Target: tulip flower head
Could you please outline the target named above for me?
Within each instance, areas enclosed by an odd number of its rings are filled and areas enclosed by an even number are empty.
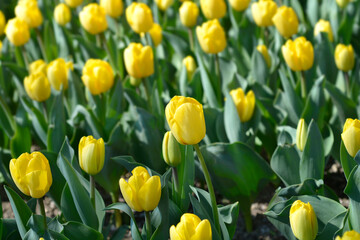
[[[4,15],[2,11],[0,9],[0,37],[4,32],[6,24],[6,20]]]
[[[175,226],[171,226],[170,231],[170,240],[211,240],[212,238],[212,233],[211,226],[209,220],[206,219],[202,220],[197,216],[195,214],[187,213],[186,213],[182,215],[182,216],[179,223]]]
[[[105,9],[96,3],[90,3],[82,9],[82,10],[79,14],[80,23],[85,30],[91,34],[95,35],[104,32],[108,27],[108,26],[106,18]]]
[[[335,62],[338,69],[343,71],[346,72],[352,70],[354,66],[355,60],[355,56],[354,51],[352,45],[349,45],[347,46],[343,44],[338,44],[335,49]]]
[[[155,47],[157,47],[162,41],[162,29],[160,25],[156,23],[154,23],[151,29],[150,29],[148,33],[150,34],[152,41]],[[143,37],[145,36],[145,33],[143,32],[140,34],[142,38]]]
[[[43,21],[43,18],[40,9],[38,8],[37,1],[35,0],[19,0],[17,5],[15,8],[15,13],[16,17],[21,19],[27,23],[30,29],[31,28],[35,28],[41,25]]]
[[[314,51],[311,42],[307,41],[305,37],[299,37],[294,40],[294,41],[290,39],[282,46],[282,53],[285,60],[288,66],[294,71],[305,71],[309,69],[313,66],[314,58]]]
[[[234,10],[239,12],[243,11],[247,9],[251,1],[252,0],[229,0],[229,2],[231,6]]]
[[[160,10],[165,11],[174,3],[174,0],[155,0],[155,2]]]
[[[208,20],[217,19],[224,17],[226,13],[226,4],[224,0],[200,0],[200,3],[201,9],[204,15]]]
[[[35,73],[28,76],[24,79],[24,87],[26,92],[31,99],[40,102],[46,101],[50,96],[51,94],[51,88],[48,79],[44,73],[40,71]]]
[[[336,0],[337,5],[341,8],[345,8],[351,1],[352,0]]]
[[[52,87],[58,91],[62,88],[61,87],[62,85],[65,91],[68,87],[68,72],[69,70],[73,70],[73,66],[72,62],[65,62],[65,60],[61,58],[59,58],[49,63],[47,69],[47,76]]]
[[[258,2],[254,2],[251,6],[251,10],[253,18],[256,24],[260,27],[264,27],[271,26],[273,25],[273,21],[272,19],[274,15],[275,15],[277,11],[277,7],[276,3],[272,0],[259,0]]]
[[[283,6],[279,8],[278,8],[275,15],[273,16],[272,20],[275,25],[276,28],[283,37],[288,38],[297,33],[298,32],[298,28],[299,22],[297,16],[295,12],[291,7]]]
[[[132,29],[137,33],[139,34],[142,32],[148,32],[151,28],[153,24],[153,18],[151,9],[145,4],[143,3],[132,2],[132,4],[131,5],[127,7],[126,12],[125,11],[127,21]]]
[[[255,95],[253,91],[251,89],[245,96],[244,92],[242,88],[238,88],[230,91],[230,94],[235,105],[241,122],[245,122],[249,121],[252,117],[254,112],[255,106]]]
[[[82,72],[83,74],[82,76],[82,80],[84,84],[91,93],[93,95],[97,95],[107,91],[113,86],[114,82],[114,73],[109,63],[105,61],[98,59],[89,59],[86,63],[84,67]]]
[[[20,19],[21,18],[14,18],[10,20],[9,20],[6,26],[5,30],[6,36],[11,43],[15,46],[21,46],[28,42],[30,38],[30,30],[28,25],[25,21]]]
[[[360,240],[360,233],[357,232],[353,230],[351,231],[346,231],[343,235],[342,237],[338,236],[337,236],[335,240]]]
[[[301,118],[298,123],[297,127],[296,136],[296,144],[299,150],[302,151],[303,151],[304,148],[306,143],[307,137],[307,125],[304,119],[302,118]]]
[[[83,1],[84,0],[65,0],[65,2],[69,7],[74,8],[75,8],[81,5]]]
[[[333,42],[333,34],[330,23],[329,21],[326,21],[322,19],[321,19],[315,24],[314,29],[314,36],[316,36],[320,34],[320,32],[324,32],[327,33],[328,37],[330,42]]]
[[[104,8],[105,10],[106,15],[107,15],[113,18],[117,18],[121,16],[123,13],[123,0],[100,0],[100,6]]]
[[[144,78],[149,76],[153,74],[154,72],[154,60],[153,51],[151,47],[149,46],[144,46],[140,43],[130,43],[128,47],[124,50],[124,60],[126,69],[130,76],[134,77],[135,78]]]
[[[90,136],[84,137],[86,136],[82,137],[79,143],[79,163],[82,170],[91,175],[95,175],[101,171],[104,165],[105,153],[105,145],[103,139],[101,138],[97,140],[92,136]]]
[[[264,58],[265,61],[269,69],[271,66],[271,58],[268,51],[267,47],[264,45],[258,45],[256,48],[258,52],[260,52]]]
[[[30,74],[34,74],[40,72],[44,73],[46,76],[47,72],[47,65],[44,60],[40,59],[38,60],[37,60],[33,62],[29,65],[29,72]]]
[[[189,1],[185,1],[181,6],[179,9],[179,11],[180,19],[183,25],[189,28],[194,27],[196,24],[197,19],[199,15],[199,9],[195,2]]]
[[[61,3],[57,5],[54,10],[54,18],[55,20],[59,25],[63,26],[70,22],[71,18],[71,13],[70,8],[66,5],[67,4]]]
[[[296,200],[292,205],[290,211],[290,217],[289,215],[291,228],[294,235],[294,236],[300,240],[313,240],[315,239],[318,232],[318,224],[316,215],[310,203],[305,203],[299,200]]]
[[[183,65],[185,65],[187,72],[188,81],[189,80],[191,80],[193,75],[196,70],[197,66],[195,61],[193,57],[190,55],[186,57],[183,60]]]
[[[225,31],[224,30],[217,19],[213,19],[215,20],[210,20],[204,23],[200,26],[197,26],[196,31],[197,37],[201,47],[203,51],[207,53],[216,54],[224,50],[227,44],[226,41]]]
[[[360,149],[360,122],[358,119],[354,119],[348,118],[345,123],[343,129],[343,133],[342,131],[341,137],[346,149],[350,156],[355,157],[355,156]]]

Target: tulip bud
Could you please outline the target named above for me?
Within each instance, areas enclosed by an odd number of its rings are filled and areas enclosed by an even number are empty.
[[[165,111],[167,121],[172,133],[178,142],[184,145],[193,145],[198,143],[205,137],[206,131],[205,121],[204,117],[203,106],[198,101],[193,98],[180,96],[174,96],[167,105]]]
[[[0,9],[0,36],[4,33],[6,22],[5,16],[4,15],[2,11]]]
[[[97,95],[107,91],[113,86],[114,82],[114,73],[109,63],[106,62],[98,59],[89,59],[86,63],[83,69],[82,74],[83,72],[82,80],[84,84],[93,95]]]
[[[139,87],[142,81],[141,79],[132,77],[131,75],[130,77],[130,84],[135,87]]]
[[[231,6],[234,10],[239,12],[243,11],[247,9],[251,0],[229,0],[229,2]]]
[[[290,7],[283,6],[279,8],[278,8],[276,12],[276,13],[272,19],[273,23],[274,23],[276,28],[283,37],[288,38],[297,33],[298,32],[298,28],[299,22],[296,14],[294,10]]]
[[[97,140],[92,137],[94,136],[89,136],[85,137],[86,136],[82,137],[79,143],[78,149],[79,159],[79,163],[82,170],[91,175],[95,175],[101,171],[104,165],[105,153],[105,145],[103,139],[101,138]]]
[[[285,60],[288,66],[294,71],[305,71],[309,69],[313,66],[314,56],[314,51],[311,42],[307,41],[305,37],[299,37],[292,41],[291,39],[287,40],[286,44],[282,46],[282,53]]]
[[[197,67],[196,63],[193,57],[189,55],[190,56],[188,56],[183,59],[183,63],[185,66],[186,67],[188,80],[191,80],[194,72],[195,72],[195,71]]]
[[[73,66],[72,62],[70,62],[66,63],[64,59],[60,58],[57,59],[49,63],[47,69],[47,76],[51,85],[54,89],[58,91],[61,89],[61,85],[63,86],[63,90],[66,90],[68,87],[68,73],[69,69],[73,70]]]
[[[352,45],[349,45],[347,46],[343,44],[338,44],[335,49],[335,62],[338,69],[343,71],[346,72],[352,70],[354,66],[355,58],[354,51]]]
[[[165,161],[169,166],[174,167],[175,167],[181,163],[181,157],[180,146],[171,132],[172,131],[169,131],[165,133],[162,144],[162,149],[163,157]]]
[[[294,235],[294,236],[300,240],[313,240],[315,239],[318,232],[318,224],[315,212],[314,212],[313,208],[310,203],[306,204],[299,200],[296,200],[292,205],[290,211],[290,216],[289,216],[291,228]]]
[[[37,5],[37,1],[35,0],[20,0],[15,8],[15,16],[23,20],[27,23],[30,28],[35,28],[41,25],[43,21],[43,18],[40,10]]]
[[[324,32],[327,33],[328,37],[330,42],[333,42],[333,34],[330,23],[329,21],[326,21],[322,19],[321,19],[315,24],[314,29],[314,36],[316,36],[320,34],[320,32]]]
[[[42,198],[49,190],[52,184],[52,176],[51,171],[48,160],[41,152],[34,152],[30,154],[28,153],[23,153],[16,159],[12,159],[10,162],[9,167],[12,178],[14,182],[21,192],[25,194],[34,198]]]
[[[149,31],[149,33],[151,37],[153,43],[156,48],[161,42],[162,40],[162,29],[160,25],[156,23],[154,23],[152,27]],[[140,34],[142,38],[143,37],[145,36],[145,33],[143,32]]]
[[[65,2],[69,7],[74,8],[75,8],[81,5],[83,1],[84,0],[65,0]]]
[[[189,28],[190,28],[196,25],[196,23],[199,13],[199,9],[195,2],[187,1],[183,3],[179,9],[179,11],[180,19],[183,25]]]
[[[267,47],[264,45],[258,45],[256,48],[258,52],[260,52],[264,58],[265,61],[269,69],[271,66],[271,58],[268,51]]]
[[[121,16],[123,12],[123,4],[122,0],[100,0],[100,6],[104,8],[105,10],[106,15],[107,15],[113,18],[117,18]]]
[[[142,44],[138,43],[130,43],[130,44],[124,51],[124,60],[126,69],[129,75],[135,78],[144,78],[149,76],[153,74],[154,72],[154,60],[152,48],[149,46],[143,46]]]
[[[296,142],[297,148],[301,151],[303,151],[304,148],[306,143],[307,137],[307,125],[304,119],[302,118],[301,118],[298,123],[297,127],[296,136]]]
[[[351,0],[336,0],[337,5],[341,8],[345,8]]]
[[[155,0],[155,2],[160,10],[165,11],[173,4],[174,0]]]
[[[152,176],[151,178],[148,172],[144,167],[139,166],[132,170],[132,174],[127,183],[122,177],[119,182],[120,189],[124,199],[131,209],[139,212],[146,211],[150,211],[154,210],[157,206],[160,200],[161,194],[161,182],[159,176]]]
[[[346,149],[350,156],[355,157],[355,156],[360,149],[360,122],[358,119],[354,119],[348,118],[345,123],[343,129],[343,133],[342,131],[341,137]]]
[[[44,60],[40,59],[38,60],[37,60],[33,62],[29,65],[29,71],[30,75],[33,74],[40,72],[45,73],[43,74],[47,75],[47,65]]]
[[[47,100],[50,97],[51,93],[51,88],[48,80],[46,76],[43,72],[37,72],[37,73],[29,75],[24,80],[24,86],[27,93],[29,97],[33,100],[40,102]]]
[[[54,18],[57,23],[62,26],[63,26],[70,22],[71,18],[71,12],[69,8],[66,4],[62,3],[61,3],[57,5],[54,10]]]
[[[204,52],[209,53],[215,54],[220,52],[224,50],[227,44],[224,30],[217,19],[213,19],[215,20],[210,20],[204,23],[196,28],[196,32],[199,43]]]
[[[258,2],[254,2],[251,7],[251,10],[253,18],[255,22],[258,26],[263,27],[272,26],[273,24],[272,17],[276,14],[277,8],[277,6],[275,2],[271,0],[259,0]]]
[[[136,33],[147,32],[150,30],[153,24],[153,18],[151,9],[146,5],[147,4],[134,2],[126,9],[126,19],[130,26]]]
[[[226,4],[224,0],[200,0],[200,3],[201,9],[204,15],[208,20],[217,19],[224,17],[226,13]]]
[[[255,106],[255,96],[253,91],[251,89],[245,96],[244,92],[242,88],[238,88],[230,91],[230,94],[235,105],[241,122],[245,122],[249,121],[252,117],[254,112]]]
[[[5,30],[6,36],[11,43],[16,46],[21,46],[28,42],[30,38],[30,31],[28,26],[26,22],[18,18],[14,18],[10,20],[9,20],[6,26]]]
[[[348,231],[343,234],[343,237],[337,236],[335,240],[360,240],[360,233],[357,232],[353,230],[352,231]]]
[[[210,222],[206,219],[202,220],[197,216],[194,214],[186,213],[182,215],[180,222],[179,222],[175,228],[174,224],[170,229],[170,240],[211,240],[212,238],[212,232]]]
[[[97,4],[98,3],[90,3],[82,9],[82,10],[79,14],[79,16],[80,22],[84,29],[91,34],[95,35],[104,32],[108,27],[108,26],[106,18],[105,9]]]

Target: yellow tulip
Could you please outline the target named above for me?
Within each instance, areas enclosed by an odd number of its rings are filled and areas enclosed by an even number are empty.
[[[79,16],[80,22],[84,29],[90,33],[94,35],[104,32],[107,28],[108,26],[106,18],[105,9],[96,3],[90,3],[82,9],[82,10],[79,14]]]
[[[1,57],[2,43],[1,39],[0,42],[0,57]]]
[[[10,20],[9,20],[6,26],[5,30],[6,36],[11,43],[16,46],[21,46],[28,42],[30,38],[30,31],[28,26],[26,22],[18,18],[14,18]]]
[[[105,145],[103,139],[101,138],[97,140],[92,136],[90,136],[84,137],[86,136],[82,137],[79,143],[78,149],[79,159],[79,163],[82,170],[91,175],[95,175],[101,171],[104,165],[105,155]]]
[[[205,137],[206,131],[205,121],[204,117],[203,106],[198,101],[193,98],[180,96],[174,96],[167,105],[165,111],[167,121],[172,133],[178,142],[184,145],[193,145],[198,143]]]
[[[11,175],[17,187],[26,195],[30,196],[34,198],[42,198],[49,190],[52,184],[52,176],[51,171],[48,160],[41,152],[34,152],[30,154],[28,153],[23,153],[16,159],[12,159],[9,166]]]
[[[41,25],[43,21],[43,18],[40,10],[37,5],[37,1],[35,0],[20,0],[15,8],[15,16],[23,20],[27,23],[30,28],[35,28]]]
[[[256,102],[255,96],[252,90],[249,91],[245,96],[244,92],[242,88],[238,88],[230,91],[230,94],[235,105],[241,122],[245,122],[249,121],[252,117],[254,112],[255,106],[255,100]]]
[[[68,73],[69,69],[73,70],[73,66],[72,62],[68,62],[66,63],[64,59],[60,58],[57,59],[49,63],[47,69],[47,76],[52,87],[58,91],[62,88],[60,87],[63,86],[63,90],[66,90],[68,87]]]
[[[155,2],[160,10],[165,11],[173,4],[174,0],[155,0]]]
[[[104,8],[107,15],[114,18],[117,18],[121,16],[123,12],[123,1],[121,0],[100,0],[100,6],[102,6]]]
[[[330,23],[329,21],[326,21],[322,19],[321,19],[315,24],[314,29],[314,36],[316,36],[321,33],[319,32],[324,32],[328,34],[329,41],[332,42],[333,42],[333,34]]]
[[[151,10],[146,4],[142,3],[133,2],[126,10],[126,19],[130,26],[136,33],[147,32],[150,30],[153,24],[153,19]]]
[[[265,27],[273,25],[272,17],[275,15],[277,10],[277,6],[275,2],[271,0],[259,0],[258,2],[254,2],[251,7],[251,10],[253,18],[256,24],[261,27]]]
[[[283,6],[279,8],[278,8],[275,15],[273,16],[272,20],[275,25],[275,26],[279,32],[283,37],[288,38],[297,33],[298,32],[298,28],[299,22],[297,16],[295,12],[291,7]]]
[[[81,5],[83,1],[84,0],[65,0],[65,2],[69,7],[74,8],[75,8]]]
[[[318,224],[316,215],[310,203],[305,204],[305,203],[299,200],[296,200],[292,205],[290,211],[290,217],[289,215],[291,228],[294,235],[296,237],[300,240],[313,240],[315,239],[318,232]]]
[[[307,137],[307,125],[304,119],[302,118],[301,118],[298,123],[297,127],[296,136],[296,144],[299,150],[302,151],[303,151],[304,148],[306,143]]]
[[[234,10],[239,12],[243,11],[247,9],[249,5],[251,0],[229,0],[229,2],[231,6]]]
[[[181,155],[180,146],[171,132],[172,131],[169,131],[165,133],[162,144],[162,149],[163,157],[166,163],[170,166],[175,167],[181,163]]]
[[[44,60],[40,59],[38,60],[37,60],[33,62],[29,65],[29,71],[30,75],[33,74],[40,72],[45,73],[43,74],[47,75],[47,65]]]
[[[267,47],[264,45],[258,45],[256,48],[258,52],[260,52],[264,58],[265,61],[269,69],[271,66],[271,58],[268,51]]]
[[[114,73],[109,63],[106,62],[98,59],[89,59],[86,63],[83,69],[82,74],[83,72],[82,79],[82,80],[84,84],[93,95],[97,95],[107,91],[113,86],[114,82]]]
[[[338,44],[335,49],[335,62],[338,69],[343,71],[346,72],[352,70],[354,66],[355,58],[354,51],[352,45],[349,45],[347,46],[343,44]]]
[[[215,19],[221,18],[225,16],[226,12],[226,4],[224,0],[200,0],[200,3],[201,9],[205,17],[210,20]]]
[[[162,41],[162,29],[160,25],[156,23],[154,23],[152,27],[149,31],[149,33],[151,37],[153,43],[156,48]],[[145,33],[143,32],[140,34],[142,38],[143,37],[145,36]]]
[[[227,44],[224,30],[217,19],[213,19],[215,20],[210,20],[202,24],[202,26],[197,26],[196,31],[198,40],[200,44],[200,45],[204,52],[209,53],[215,54],[220,52],[224,50]]]
[[[61,3],[57,5],[54,10],[54,18],[55,20],[59,25],[63,26],[70,22],[71,18],[71,13],[70,8],[66,5],[67,4]]]
[[[139,166],[132,170],[132,174],[127,183],[122,177],[119,182],[121,192],[126,202],[129,206],[132,209],[139,212],[146,211],[150,211],[154,210],[157,206],[160,200],[161,194],[161,182],[159,176],[150,176],[147,170],[143,167]]]
[[[195,71],[197,67],[196,63],[193,57],[189,55],[190,56],[185,57],[183,60],[183,65],[185,65],[187,72],[188,81],[189,80],[191,80],[194,72],[195,72]]]
[[[343,234],[343,237],[337,236],[335,240],[360,240],[360,233],[357,232],[353,230],[352,231],[348,231]]]
[[[348,4],[348,2],[349,4],[351,0],[336,0],[337,5],[341,8],[345,8]]]
[[[360,122],[358,119],[354,119],[348,118],[345,123],[343,129],[343,133],[342,131],[341,137],[346,149],[350,156],[355,157],[355,156],[360,149]]]
[[[154,72],[154,60],[153,51],[151,47],[149,46],[143,46],[142,44],[138,43],[130,43],[130,44],[124,51],[124,60],[126,69],[129,75],[135,78],[144,78],[149,76],[153,74]]]
[[[4,15],[2,11],[0,9],[0,36],[4,33],[6,22],[5,16]]]
[[[287,40],[286,44],[282,46],[282,53],[285,60],[288,66],[294,71],[305,71],[309,69],[313,66],[314,56],[314,51],[311,42],[307,41],[305,37],[299,37],[292,41],[291,39]]]
[[[211,240],[212,238],[212,232],[210,222],[206,219],[202,220],[197,216],[193,214],[189,213],[186,213],[182,215],[182,216],[179,223],[175,226],[171,226],[170,231],[170,240]]]
[[[199,9],[195,2],[188,1],[184,1],[179,9],[179,11],[180,19],[183,25],[189,28],[190,28],[196,25],[197,20],[199,13]]]
[[[51,93],[51,89],[50,84],[46,76],[43,72],[37,72],[37,73],[27,76],[24,80],[24,86],[27,93],[29,97],[33,100],[40,102],[47,100],[50,97]]]

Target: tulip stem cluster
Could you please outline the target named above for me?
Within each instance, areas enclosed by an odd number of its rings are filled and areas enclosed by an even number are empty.
[[[146,77],[145,79],[144,77],[143,82],[145,89],[145,91],[148,103],[149,103],[149,109],[151,112],[152,106],[152,102],[150,92],[150,86],[149,81]]]
[[[43,216],[44,226],[46,230],[47,228],[47,223],[45,209],[43,199],[45,198],[38,198],[38,203],[40,207],[41,215]]]
[[[91,202],[95,210],[95,180],[93,176],[91,174],[90,176],[90,196]]]
[[[202,168],[204,176],[205,176],[206,183],[208,187],[211,199],[211,203],[212,207],[214,220],[216,228],[219,233],[221,232],[219,222],[219,217],[217,204],[214,189],[211,180],[210,175],[207,168],[206,164],[198,144],[193,145],[193,146],[196,152]]]
[[[114,214],[115,220],[115,224],[118,229],[122,224],[121,212],[119,210],[115,210],[115,216]],[[118,201],[119,193],[117,192],[110,192],[111,200],[112,198],[112,203],[117,203]]]
[[[178,175],[176,167],[172,167],[172,173],[174,181],[174,185],[176,194],[178,193],[179,189]]]
[[[350,85],[350,81],[348,72],[344,72],[345,83],[346,91],[346,95],[349,97],[351,97]]]
[[[217,78],[218,92],[217,90],[218,96],[218,100],[220,104],[221,102],[221,94],[222,90],[221,92],[222,87],[221,80],[220,63],[220,60],[218,55],[216,52],[215,57],[215,69]]]
[[[191,51],[194,51],[194,40],[193,33],[191,28],[188,28],[188,30],[189,42]]]
[[[303,71],[301,71],[301,95],[303,99],[306,99],[306,94],[307,96],[306,89],[306,83],[305,72]]]
[[[145,211],[145,215],[146,227],[147,239],[150,239],[152,235],[152,231],[151,222],[150,212],[149,211]]]

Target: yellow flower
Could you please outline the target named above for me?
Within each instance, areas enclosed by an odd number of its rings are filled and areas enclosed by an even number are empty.
[[[97,95],[107,91],[113,86],[114,82],[114,73],[109,63],[106,62],[98,59],[89,59],[86,63],[83,69],[83,73],[82,80],[84,84],[93,95]]]
[[[52,87],[58,91],[62,88],[60,87],[63,86],[63,90],[66,90],[68,87],[68,73],[69,69],[73,70],[73,66],[72,62],[68,62],[66,63],[64,59],[60,58],[57,59],[49,63],[47,69],[47,76]]]
[[[2,11],[0,9],[0,36],[4,33],[6,22],[5,16],[4,15]]]
[[[101,138],[97,140],[92,136],[90,136],[84,137],[86,136],[82,137],[79,143],[78,149],[79,159],[79,163],[82,170],[91,175],[95,175],[101,171],[104,165],[105,155],[105,145],[103,139]]]
[[[47,100],[50,97],[51,93],[51,89],[50,84],[46,76],[43,72],[39,72],[30,75],[24,79],[24,86],[27,93],[29,97],[33,100],[40,102]]]
[[[9,20],[6,26],[5,30],[6,36],[11,43],[16,46],[21,46],[28,42],[30,38],[30,31],[28,26],[26,22],[18,18],[14,18],[10,20]]]
[[[203,106],[198,101],[193,98],[180,96],[174,96],[167,105],[165,111],[167,121],[172,133],[178,142],[184,145],[193,145],[198,143],[205,137],[206,131],[205,121],[204,117]]]
[[[197,67],[196,63],[193,57],[189,55],[190,56],[185,57],[183,60],[183,64],[185,65],[187,72],[188,80],[191,80],[194,72],[195,72],[195,71]]]
[[[210,20],[212,19],[216,19],[224,17],[226,13],[226,4],[224,0],[200,0],[200,3],[201,9],[205,17]]]
[[[84,29],[90,33],[94,35],[97,34],[104,32],[107,28],[108,26],[106,18],[105,9],[97,4],[98,3],[90,3],[82,9],[82,10],[79,14],[79,16],[80,22]]]
[[[26,195],[30,196],[34,198],[42,198],[49,190],[52,184],[52,176],[51,171],[48,160],[41,152],[34,152],[30,154],[28,153],[23,153],[16,159],[11,160],[9,165],[11,175],[17,187]]]
[[[299,200],[296,200],[292,205],[290,211],[290,217],[289,215],[291,228],[294,235],[296,237],[300,240],[314,240],[316,237],[318,230],[318,224],[315,212],[314,212],[313,208],[310,203],[306,204]]]
[[[258,2],[254,2],[251,7],[251,10],[253,18],[256,24],[261,27],[265,27],[273,25],[272,17],[275,15],[277,10],[277,6],[275,2],[271,0],[259,0]]]
[[[305,71],[311,68],[313,64],[314,58],[314,51],[311,42],[307,41],[305,37],[299,37],[292,41],[291,39],[287,40],[286,44],[282,46],[282,53],[285,60],[288,66],[294,71]]]
[[[62,26],[63,26],[70,22],[71,18],[71,12],[69,8],[66,4],[62,3],[61,3],[57,5],[54,10],[54,18],[57,23]]]
[[[149,76],[153,74],[154,72],[154,60],[152,48],[149,46],[143,46],[142,44],[138,43],[130,43],[130,44],[124,51],[124,60],[126,69],[129,75],[135,78],[144,78]]]
[[[2,43],[1,39],[0,42],[0,57],[1,57]]]
[[[38,60],[37,60],[33,62],[29,65],[29,72],[30,74],[34,74],[40,72],[45,73],[43,74],[47,75],[47,65],[44,60],[40,59]]]
[[[294,10],[290,7],[283,6],[279,8],[278,8],[272,20],[275,25],[275,26],[279,32],[283,37],[288,38],[297,33],[298,32],[298,28],[299,22],[296,14]]]
[[[165,11],[173,4],[174,0],[155,0],[155,2],[160,10]]]
[[[43,21],[43,18],[40,10],[37,5],[37,1],[35,0],[20,0],[15,8],[15,16],[23,20],[27,23],[30,28],[35,28],[41,25]]]
[[[82,4],[83,0],[65,0],[65,2],[69,7],[74,8],[75,8]]]
[[[315,24],[314,29],[314,36],[316,36],[321,33],[319,32],[324,32],[328,34],[328,39],[329,37],[330,42],[333,42],[333,34],[330,23],[329,21],[326,21],[322,19],[321,19]]]
[[[197,5],[194,2],[188,1],[185,2],[184,1],[179,9],[179,11],[180,19],[183,25],[189,28],[190,28],[196,25],[196,23],[199,13],[199,9]]]
[[[297,127],[296,136],[296,144],[299,150],[302,151],[303,151],[304,148],[306,143],[307,137],[307,125],[304,119],[302,118],[301,118],[298,123]]]
[[[153,19],[151,10],[146,4],[142,3],[133,2],[126,10],[126,19],[130,26],[136,33],[147,32],[150,30],[153,24]]]
[[[343,44],[338,44],[335,49],[335,62],[338,69],[343,71],[345,72],[349,71],[353,69],[355,60],[354,51],[352,45],[349,45],[347,46]]]
[[[237,11],[243,11],[247,9],[251,0],[229,0],[229,2],[232,8]]]
[[[360,233],[357,232],[353,230],[352,231],[348,231],[344,233],[342,238],[339,236],[337,236],[335,240],[360,240]]]
[[[170,166],[175,167],[181,163],[181,157],[180,146],[171,132],[172,131],[169,131],[165,133],[162,144],[162,149],[163,157],[166,163]]]
[[[238,88],[230,91],[230,94],[235,105],[237,109],[238,114],[241,121],[242,122],[246,122],[250,120],[253,115],[255,107],[255,100],[256,102],[255,96],[252,90],[249,91],[245,96],[244,92],[242,88]]]
[[[264,45],[258,45],[256,48],[258,52],[260,52],[263,56],[266,63],[269,69],[271,66],[271,58],[268,51],[267,47]]]
[[[156,48],[161,42],[162,40],[162,29],[160,25],[156,23],[154,23],[152,27],[149,31],[149,33],[151,37],[153,43]],[[143,32],[140,34],[142,38],[143,37],[145,36],[145,33]]]
[[[104,8],[107,15],[114,18],[117,18],[121,16],[123,12],[123,1],[121,0],[100,0],[100,6],[102,6]]]
[[[187,213],[186,213],[182,215],[180,222],[179,222],[175,228],[174,224],[170,229],[170,240],[211,240],[212,238],[212,232],[210,222],[206,219],[202,220],[197,216],[193,214]]]
[[[226,39],[224,30],[217,19],[213,19],[215,20],[210,20],[202,24],[202,26],[197,26],[196,31],[198,40],[200,44],[200,45],[204,52],[209,53],[215,54],[220,52],[224,50],[226,46]]]
[[[336,0],[337,5],[341,8],[345,8],[351,0]]]
[[[343,129],[343,133],[342,131],[341,137],[346,149],[350,156],[355,157],[360,148],[360,122],[358,119],[354,119],[348,118],[345,123]]]
[[[120,189],[125,200],[129,207],[134,210],[139,212],[146,211],[150,211],[154,210],[157,206],[160,200],[161,194],[161,182],[159,176],[152,176],[151,178],[148,172],[144,167],[139,166],[132,170],[132,174],[127,183],[122,177],[119,182]]]

